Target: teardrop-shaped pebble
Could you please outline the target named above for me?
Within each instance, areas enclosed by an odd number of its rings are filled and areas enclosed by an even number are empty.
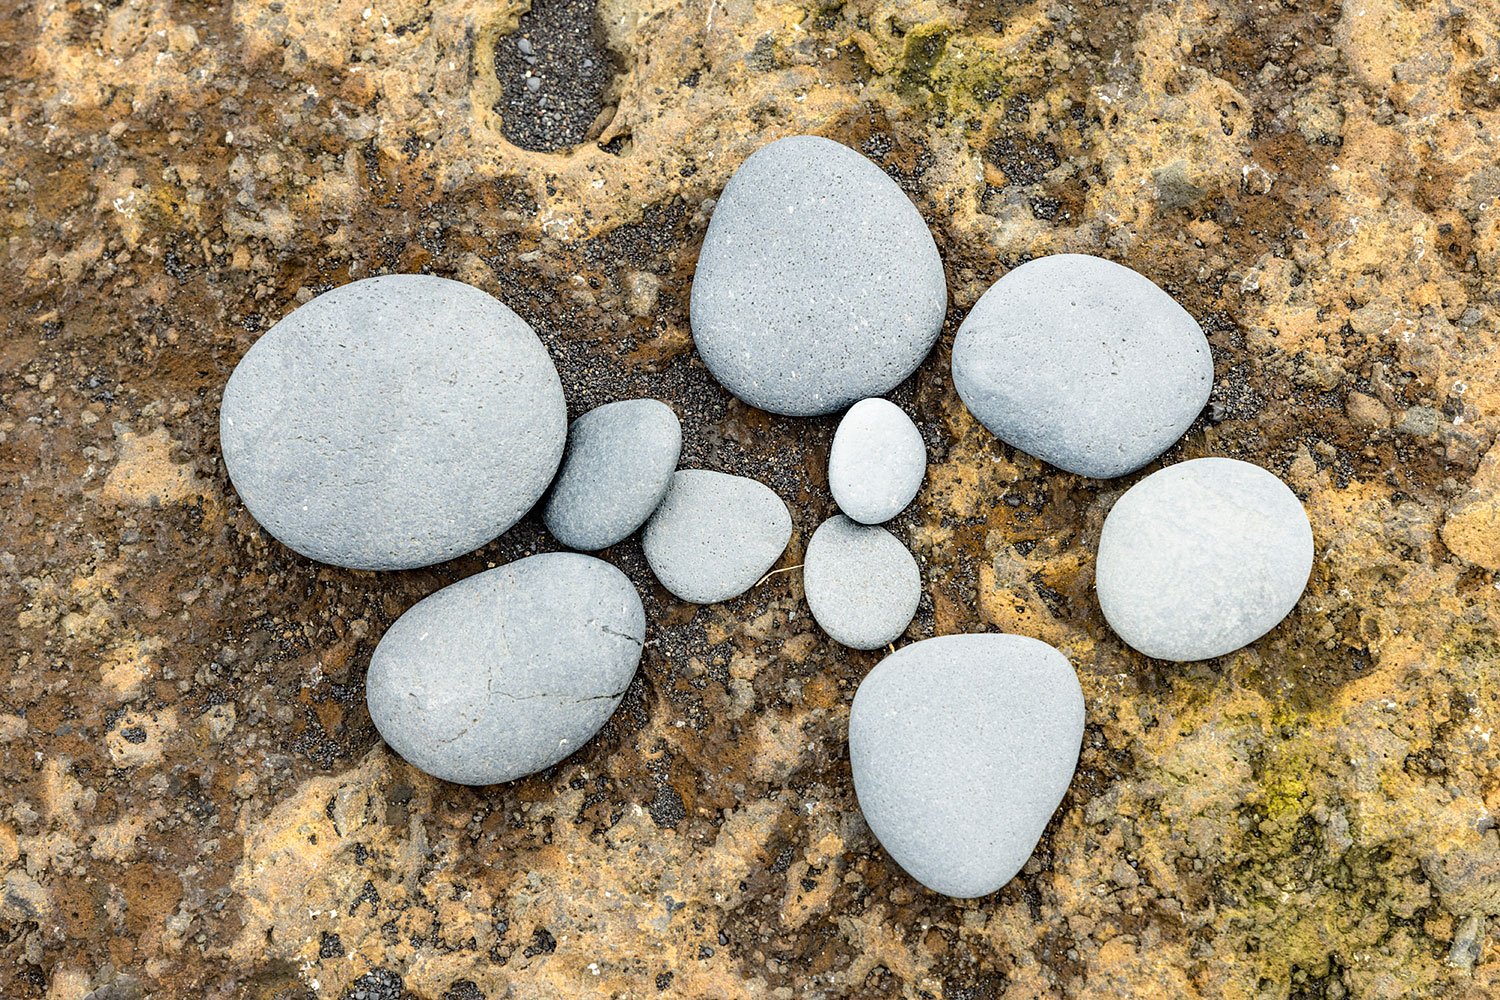
[[[849,723],[850,762],[859,805],[870,828],[891,857],[915,879],[936,892],[961,899],[985,895],[1003,887],[1026,863],[1069,785],[1077,763],[1084,726],[1084,704],[1077,678],[1067,658],[1046,643],[1019,635],[973,634],[938,637],[908,645],[882,660],[861,683],[854,698]]]
[[[862,398],[884,394],[912,373],[933,346],[944,318],[947,296],[943,267],[927,224],[901,189],[876,164],[837,142],[814,136],[794,136],[775,141],[752,153],[731,178],[717,203],[700,253],[691,293],[691,326],[698,351],[714,378],[747,404],[787,416],[832,413]]]
[[[1089,255],[1064,254],[1035,259],[1010,271],[981,296],[957,332],[952,355],[953,379],[959,395],[975,417],[1000,439],[1065,471],[1101,478],[1116,477],[1146,465],[1178,440],[1202,411],[1212,388],[1213,366],[1209,345],[1198,323],[1161,288],[1129,268]]]
[[[252,516],[279,541],[310,559],[358,569],[406,569],[435,563],[475,550],[508,529],[542,496],[557,469],[566,437],[566,409],[559,377],[546,350],[529,326],[496,298],[459,282],[424,275],[398,275],[363,279],[318,296],[286,316],[252,346],[228,380],[221,407],[220,440],[230,478]]]
[[[1124,641],[1147,656],[1174,661],[1196,661],[1224,655],[1253,642],[1274,628],[1295,606],[1309,579],[1315,553],[1310,521],[1297,497],[1279,478],[1257,465],[1226,458],[1204,458],[1172,465],[1140,480],[1117,501],[1104,521],[1097,554],[1096,587],[1104,617]]]
[[[663,499],[680,455],[682,437],[680,422],[670,407],[655,399],[633,399],[602,405],[580,416],[570,426],[564,460],[543,511],[547,529],[564,545],[592,552],[618,543],[644,524]]]
[[[675,474],[665,499],[648,522],[643,537],[644,555],[657,578],[669,591],[682,600],[703,604],[728,600],[746,592],[776,563],[790,539],[793,524],[787,506],[773,490],[753,479],[707,470],[682,470]]]
[[[385,742],[409,763],[438,778],[472,786],[508,781],[546,768],[566,758],[591,738],[611,716],[633,678],[641,654],[646,622],[639,595],[624,573],[597,558],[575,553],[551,553],[534,556],[472,576],[442,589],[413,606],[390,627],[373,654],[366,682],[369,714]]]
[[[916,497],[925,475],[927,458],[925,446],[918,428],[901,408],[883,398],[864,399],[851,407],[840,422],[831,445],[828,472],[830,490],[841,511],[853,520],[865,524],[881,524],[899,513]]]
[[[882,527],[858,523],[840,514],[822,523],[808,543],[804,559],[803,578],[805,597],[816,622],[832,639],[848,647],[865,650],[883,647],[898,638],[911,622],[921,599],[921,578],[915,559],[902,543]]]

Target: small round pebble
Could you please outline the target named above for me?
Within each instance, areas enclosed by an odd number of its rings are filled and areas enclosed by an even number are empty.
[[[746,592],[776,563],[786,548],[793,528],[789,510],[772,489],[754,480],[710,470],[685,470],[675,473],[666,497],[646,525],[643,541],[644,554],[654,574],[667,590],[682,600],[702,604],[729,600]]]
[[[804,592],[810,609],[819,626],[834,640],[853,649],[876,649],[895,641],[906,629],[916,612],[921,594],[921,578],[916,561],[904,545],[884,528],[857,523],[840,514],[824,522],[814,533],[806,548],[803,571]]]
[[[1170,466],[1141,479],[1116,502],[1104,521],[1097,554],[1096,587],[1104,618],[1126,643],[1148,656],[1171,661],[1197,661],[1225,655],[1258,639],[1276,626],[1295,606],[1309,578],[1315,553],[1310,521],[1294,493],[1275,475],[1256,465],[1225,458],[1203,458]]]
[[[450,559],[483,546],[509,528],[542,497],[557,468],[566,439],[567,415],[560,379],[546,350],[529,326],[496,298],[459,282],[423,275],[393,275],[360,280],[318,296],[287,315],[251,347],[228,380],[221,407],[220,440],[230,478],[252,516],[279,541],[312,560],[350,568],[381,570],[414,568]]]
[[[606,404],[584,414],[572,423],[561,468],[544,508],[543,517],[548,530],[565,546],[593,552],[618,543],[644,524],[659,505],[668,488],[681,451],[681,425],[671,408],[656,399],[635,399]]]
[[[959,395],[975,417],[1000,439],[1065,471],[1103,479],[1123,475],[1152,461],[1181,437],[1203,409],[1212,388],[1213,366],[1209,345],[1198,323],[1170,296],[1145,277],[1121,265],[1092,256],[1065,254],[1035,259],[1008,272],[980,298],[957,332],[952,355],[953,379]]]
[[[1085,718],[1082,692],[1070,663],[1058,650],[1038,640],[1004,633],[942,636],[908,645],[882,660],[859,686],[849,716],[849,751],[855,790],[864,817],[882,846],[905,871],[929,889],[958,899],[987,895],[1008,883],[1028,860],[1069,785],[1078,760]]]
[[[773,413],[798,416],[832,413],[864,397],[883,395],[911,374],[935,343],[946,311],[947,291],[941,259],[924,219],[900,188],[876,164],[837,142],[814,136],[794,136],[775,141],[752,153],[731,178],[717,203],[700,253],[691,293],[691,326],[698,353],[717,380],[742,401]]]
[[[910,503],[920,489],[925,474],[927,457],[924,443],[916,426],[901,408],[883,398],[871,398],[855,403],[840,421],[831,446],[828,471],[830,490],[841,511],[850,518],[864,524],[880,524],[895,516]]]
[[[509,781],[557,764],[589,740],[611,716],[635,674],[645,635],[645,615],[636,589],[621,571],[595,557],[574,553],[550,553],[525,558],[445,587],[413,606],[390,627],[373,653],[366,683],[369,714],[385,742],[413,766],[443,780],[474,786]]]

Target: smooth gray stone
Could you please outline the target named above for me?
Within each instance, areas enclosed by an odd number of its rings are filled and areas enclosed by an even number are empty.
[[[754,480],[709,470],[685,470],[676,472],[665,498],[647,523],[643,540],[644,554],[655,575],[667,590],[682,600],[702,604],[729,600],[746,592],[776,563],[791,538],[792,522],[788,508],[772,489]]]
[[[860,524],[840,514],[822,523],[809,541],[804,558],[803,575],[805,598],[818,625],[834,640],[853,649],[877,649],[895,641],[906,629],[916,612],[921,594],[921,578],[915,558],[899,540],[880,526]]]
[[[655,399],[634,399],[607,404],[586,412],[571,424],[562,466],[543,511],[547,529],[564,545],[592,552],[618,543],[640,527],[658,507],[669,486],[680,454],[682,439],[681,425],[671,407]]]
[[[622,572],[597,558],[572,552],[536,555],[470,577],[442,589],[413,606],[389,628],[373,654],[367,678],[367,699],[371,718],[388,746],[412,765],[440,779],[476,786],[507,781],[547,768],[570,755],[594,735],[613,713],[634,675],[642,650],[646,620],[637,591]]]
[[[1213,382],[1213,362],[1208,342],[1195,319],[1150,280],[1127,268],[1095,256],[1065,254],[1035,259],[1008,272],[980,298],[957,332],[952,355],[953,379],[959,395],[975,417],[1000,439],[1065,471],[1102,479],[1123,475],[1152,461],[1181,437],[1207,403]]]
[[[912,877],[934,891],[959,899],[986,895],[1007,884],[1026,863],[1071,782],[1080,750],[1085,716],[1081,688],[1068,659],[1050,645],[1028,637],[1004,634],[969,634],[938,637],[907,645],[881,661],[861,683],[851,706],[849,748],[855,790],[866,821],[886,851]]]
[[[221,407],[220,440],[230,478],[252,516],[279,541],[312,560],[357,569],[407,569],[440,562],[479,548],[508,529],[542,496],[558,466],[566,436],[566,410],[561,383],[547,351],[527,324],[489,294],[458,282],[424,275],[395,275],[360,280],[318,296],[286,316],[251,347],[228,380]]]
[[[1249,644],[1273,629],[1295,606],[1309,578],[1314,558],[1314,541],[1308,517],[1294,493],[1276,476],[1257,465],[1226,458],[1204,458],[1176,464],[1151,474],[1130,488],[1115,504],[1105,519],[1097,552],[1096,589],[1104,617],[1123,641],[1149,657],[1182,662],[1219,657]]]
[[[886,393],[913,372],[935,343],[946,311],[947,293],[943,265],[924,219],[899,187],[876,164],[837,142],[811,135],[779,139],[757,150],[736,171],[717,202],[699,258],[691,292],[691,326],[698,351],[713,376],[740,400],[773,413],[798,416],[831,413],[863,398]]]
[[[901,408],[882,398],[871,398],[855,403],[841,420],[831,444],[828,473],[830,490],[841,511],[850,518],[864,524],[881,524],[899,513],[915,498],[925,476],[927,457],[924,443],[916,426]]]

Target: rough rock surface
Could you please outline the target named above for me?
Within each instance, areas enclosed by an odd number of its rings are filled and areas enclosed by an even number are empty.
[[[791,136],[771,142],[746,159],[723,189],[704,237],[692,283],[691,320],[695,346],[713,376],[740,400],[774,413],[799,416],[833,413],[857,400],[889,392],[916,369],[936,341],[946,311],[947,295],[943,266],[927,224],[902,189],[875,164],[853,149],[819,136]]]
[[[604,404],[575,419],[569,428],[567,450],[543,511],[543,520],[552,535],[570,548],[594,551],[614,545],[638,529],[658,507],[669,486],[681,451],[682,439],[681,424],[669,406],[655,399],[634,399]]]
[[[240,499],[261,525],[280,541],[308,558],[347,568],[386,570],[426,566],[475,550],[511,527],[545,492],[559,466],[566,434],[566,406],[557,373],[545,349],[525,321],[487,293],[459,282],[427,275],[391,275],[353,282],[320,295],[283,318],[248,350],[225,385],[220,412],[220,445],[227,470]]]
[[[859,401],[841,419],[830,448],[828,471],[830,492],[843,514],[863,524],[883,524],[901,512],[918,493],[926,472],[927,454],[920,432],[904,411],[887,400],[873,398]]]
[[[912,621],[921,600],[921,578],[915,559],[901,541],[881,527],[858,523],[841,514],[827,520],[814,532],[807,546],[803,570],[803,584],[809,608],[821,628],[837,642],[855,649],[877,649],[895,641]]]
[[[692,469],[675,472],[667,494],[647,524],[642,540],[643,555],[656,577],[667,590],[682,600],[703,604],[729,600],[743,594],[767,573],[784,552],[794,527],[786,504],[769,486],[752,479],[709,470]]]
[[[1,996],[76,996],[130,977],[158,996],[279,998],[413,996],[861,998],[1483,998],[1500,992],[1494,812],[1500,791],[1500,608],[1481,506],[1500,497],[1500,408],[1497,15],[1491,2],[1073,3],[603,3],[598,28],[620,63],[598,137],[561,153],[516,152],[504,144],[493,58],[521,7],[494,0],[215,3],[0,3],[0,653],[7,668],[0,726]],[[859,818],[842,747],[853,689],[879,658],[837,647],[808,616],[795,571],[777,575],[732,607],[668,601],[630,542],[611,554],[640,590],[655,632],[620,709],[589,745],[553,772],[480,793],[422,778],[379,744],[361,690],[374,644],[394,617],[442,585],[553,546],[534,515],[478,553],[426,570],[372,577],[308,562],[269,542],[232,493],[217,452],[217,396],[239,358],[290,304],[353,278],[394,270],[461,278],[499,296],[539,332],[563,375],[574,414],[627,394],[666,400],[684,420],[684,460],[769,482],[809,527],[835,513],[822,481],[833,421],[773,420],[732,400],[693,359],[685,298],[711,198],[768,136],[813,131],[839,138],[879,162],[930,218],[949,273],[952,308],[937,348],[892,399],[933,432],[927,487],[898,521],[928,579],[912,636],[993,629],[1039,636],[1076,665],[1090,712],[1078,773],[1028,869],[979,907],[925,894],[890,861]],[[1320,552],[1304,601],[1269,637],[1208,667],[1145,660],[1112,635],[1094,600],[1092,547],[1124,483],[1068,477],[1001,444],[961,406],[947,373],[953,327],[997,274],[1031,255],[1094,252],[1151,275],[1205,325],[1218,376],[1206,415],[1162,461],[1223,454],[1267,466],[1304,496]],[[639,318],[626,305],[647,272],[661,279],[655,309]]]
[[[937,637],[908,645],[881,661],[859,685],[849,715],[849,751],[852,776],[862,814],[883,847],[914,878],[936,892],[960,899],[988,895],[1010,881],[1026,863],[1073,778],[1084,730],[1085,706],[1077,677],[1066,656],[1044,642],[1023,635],[969,634]]]
[[[468,786],[510,781],[549,767],[578,750],[610,718],[634,676],[645,637],[645,618],[639,596],[627,577],[606,561],[576,553],[545,553],[477,574],[441,589],[409,609],[385,632],[372,655],[365,686],[371,719],[387,744],[404,759],[434,777]]]

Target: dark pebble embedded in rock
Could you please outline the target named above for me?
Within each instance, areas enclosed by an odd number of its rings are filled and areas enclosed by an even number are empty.
[[[221,409],[220,440],[229,477],[252,516],[278,540],[313,560],[358,569],[407,569],[436,563],[475,550],[511,527],[541,497],[557,469],[566,437],[566,409],[559,377],[546,350],[530,327],[506,306],[484,292],[458,282],[424,275],[394,275],[361,280],[318,296],[286,316],[252,346],[227,381]]]
[[[708,470],[682,470],[674,475],[666,496],[646,526],[642,545],[648,563],[662,585],[680,599],[701,604],[728,600],[746,592],[776,563],[790,539],[793,521],[785,504],[772,489],[752,479]]]

